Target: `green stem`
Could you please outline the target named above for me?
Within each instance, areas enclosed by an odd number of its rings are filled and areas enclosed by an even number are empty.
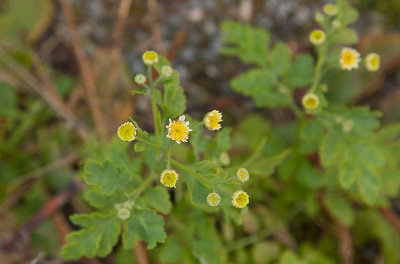
[[[171,161],[174,165],[182,170],[199,178],[202,178],[202,175],[199,174],[188,167],[173,159],[171,159]]]
[[[155,178],[156,175],[154,173],[153,175],[144,179],[144,180],[134,192],[132,198],[133,200],[140,196],[140,194],[142,194]]]
[[[325,59],[326,53],[326,49],[322,49],[318,54],[319,54],[315,71],[312,85],[309,92],[314,93],[320,82],[321,78],[321,72]]]
[[[152,75],[152,67],[148,66],[147,70],[149,79],[149,89],[151,100],[153,117],[154,127],[157,145],[161,146],[161,123],[159,113],[156,102],[155,97],[155,83],[153,82]]]
[[[228,252],[237,250],[256,243],[265,239],[265,238],[273,233],[273,230],[269,229],[263,229],[265,230],[261,230],[261,231],[249,236],[236,241],[230,244],[227,249]]]
[[[136,135],[136,140],[148,145],[160,151],[162,150],[161,147],[158,146],[154,144],[149,141],[144,139],[137,136]]]
[[[167,169],[170,169],[171,157],[171,148],[172,150],[171,140],[168,145],[167,160]]]
[[[265,137],[263,137],[260,142],[257,148],[249,158],[241,164],[239,168],[242,168],[247,166],[253,162],[260,154],[266,142],[267,138]]]

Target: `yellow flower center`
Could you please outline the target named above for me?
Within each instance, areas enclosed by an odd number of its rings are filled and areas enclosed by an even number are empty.
[[[169,132],[168,136],[173,140],[179,142],[188,140],[189,130],[187,126],[184,122],[178,121],[173,121],[169,126]]]
[[[214,129],[218,128],[219,124],[218,125],[219,120],[218,116],[215,114],[211,114],[213,115],[210,115],[208,119],[209,121],[210,126],[213,130]]]
[[[207,203],[211,206],[216,206],[220,203],[221,197],[216,193],[210,193],[207,197]]]
[[[164,170],[161,175],[161,179],[160,180],[163,185],[169,187],[175,187],[176,183],[178,179],[178,174],[173,170]]]
[[[345,52],[347,53],[344,53],[342,57],[343,61],[345,64],[350,65],[354,64],[355,60],[355,59],[354,55],[350,52]]]
[[[249,200],[249,198],[248,194],[244,192],[241,192],[235,195],[237,196],[234,199],[234,205],[239,208],[243,208],[244,207],[248,204]]]
[[[314,109],[318,107],[319,103],[319,99],[316,95],[312,94],[306,94],[303,98],[302,102],[303,106],[307,109]]]
[[[152,51],[146,51],[143,55],[143,62],[148,65],[151,65],[157,62],[158,62],[158,54],[156,52]]]
[[[356,50],[349,48],[343,48],[343,49],[340,56],[340,63],[342,68],[348,70],[350,70],[354,68],[358,68],[358,64],[360,60],[359,55],[359,54]]]
[[[118,128],[118,135],[121,140],[128,141],[132,141],[135,139],[137,131],[134,125],[130,122],[126,122]]]

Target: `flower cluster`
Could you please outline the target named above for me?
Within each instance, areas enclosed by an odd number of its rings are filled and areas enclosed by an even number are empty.
[[[167,132],[166,137],[179,144],[188,142],[191,130],[189,121],[185,120],[185,115],[181,115],[177,120],[169,119],[169,123],[166,126]],[[143,74],[137,74],[134,79],[137,84],[142,85],[147,89],[154,89],[160,78],[170,78],[175,71],[169,65],[165,65],[159,68],[160,77],[155,81],[150,80],[148,85],[145,84],[147,80]],[[206,128],[211,131],[219,131],[222,127],[222,113],[217,110],[214,110],[207,113],[203,119],[203,123]],[[174,170],[169,167],[169,161],[170,157],[168,156],[167,168],[162,171],[160,175],[160,183],[165,186],[171,188],[175,188],[180,175]],[[121,140],[129,142],[135,140],[138,130],[132,122],[126,122],[119,127],[117,135]],[[232,195],[232,206],[239,208],[244,208],[249,202],[249,197],[247,193],[242,190],[237,190]],[[160,67],[156,66],[159,62],[159,58],[157,53],[153,51],[146,51],[142,57],[144,64],[151,66]],[[118,204],[116,208],[119,219],[125,220],[130,217],[130,205],[127,206]],[[213,206],[218,206],[221,201],[221,196],[215,191],[208,194],[206,198],[208,205]],[[236,178],[241,182],[246,182],[249,178],[249,173],[246,168],[239,168],[236,174]],[[230,162],[228,153],[222,153],[220,159],[221,164],[227,166]],[[317,31],[314,37],[318,41],[322,42],[325,37],[324,33]],[[142,143],[147,141],[138,137]],[[151,90],[150,95],[152,94]]]
[[[244,191],[243,190],[239,190],[234,192],[231,199],[232,199],[232,205],[237,208],[242,208],[246,206],[249,202],[249,198],[248,194]],[[213,192],[208,194],[207,199],[207,203],[211,206],[216,206],[220,205],[221,197],[217,192]],[[241,182],[245,182],[249,180],[249,173],[247,169],[245,168],[239,168],[236,174],[236,178]]]

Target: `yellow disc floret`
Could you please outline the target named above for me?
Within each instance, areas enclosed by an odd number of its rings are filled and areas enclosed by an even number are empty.
[[[325,5],[324,5],[323,9],[324,13],[328,15],[329,16],[335,16],[338,12],[338,7],[335,5],[331,4],[327,4]]]
[[[204,120],[204,124],[208,129],[212,131],[221,129],[221,127],[222,127],[220,123],[222,120],[222,115],[219,111],[215,110],[213,110],[205,115]]]
[[[241,190],[239,190],[235,192],[232,197],[232,203],[234,207],[241,208],[245,207],[249,202],[249,197],[247,193]]]
[[[312,44],[317,45],[321,44],[325,41],[326,35],[325,37],[325,32],[322,30],[321,30],[317,29],[319,30],[314,30],[310,33],[309,37],[310,41]]]
[[[158,62],[158,54],[156,52],[152,51],[146,51],[142,56],[142,57],[144,64],[149,65],[153,65],[153,64]]]
[[[302,105],[307,109],[314,109],[318,107],[320,102],[318,97],[314,94],[313,93],[309,93],[305,95],[304,96],[302,99]]]
[[[124,141],[128,141],[129,142],[134,140],[136,136],[137,132],[137,130],[132,122],[127,122],[123,124],[118,128],[118,132],[117,133],[119,138]]]
[[[179,144],[182,142],[187,142],[189,137],[189,132],[192,131],[189,127],[189,123],[187,120],[185,123],[185,116],[183,115],[179,117],[178,121],[176,121],[169,119],[169,124],[165,127],[169,130],[168,131],[167,137],[173,140]]]
[[[359,67],[360,58],[360,54],[354,49],[350,48],[343,48],[340,55],[340,64],[342,69],[350,70]]]
[[[175,187],[177,181],[179,177],[176,171],[175,170],[167,169],[161,172],[160,182],[165,186],[170,187]]]
[[[377,71],[379,69],[380,65],[380,56],[378,54],[374,53],[369,53],[365,58],[365,64],[368,71]]]
[[[246,168],[240,168],[237,172],[237,177],[239,181],[244,182],[248,181],[249,177],[249,174]]]
[[[211,192],[213,193],[209,193],[207,197],[207,203],[211,206],[218,206],[221,200],[221,198],[219,194],[215,192]]]

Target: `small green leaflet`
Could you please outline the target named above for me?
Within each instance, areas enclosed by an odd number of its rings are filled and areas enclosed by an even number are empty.
[[[162,216],[158,215],[152,210],[133,210],[130,217],[124,224],[124,231],[122,236],[124,249],[132,249],[136,244],[139,239],[147,243],[147,248],[151,249],[155,247],[157,242],[162,243],[167,239],[167,235],[164,231],[164,221]]]
[[[251,26],[240,23],[231,21],[225,21],[221,27],[223,34],[221,40],[225,45],[220,52],[226,55],[237,56],[245,63],[257,64],[260,66],[265,66],[267,62],[266,60],[267,56],[267,50],[269,45],[270,39],[270,34],[266,31],[264,29],[251,27]]]
[[[103,215],[98,213],[94,213],[89,215],[87,214],[73,215],[70,219],[74,224],[82,226],[84,229],[70,233],[66,238],[67,244],[62,248],[61,255],[62,258],[67,260],[74,259],[78,259],[83,256],[90,258],[92,258],[97,255],[101,257],[108,256],[118,241],[118,237],[121,231],[120,225],[121,221],[115,214],[111,215]]]
[[[125,168],[117,168],[112,161],[106,161],[102,163],[92,161],[85,164],[85,173],[84,178],[86,182],[90,185],[97,185],[101,187],[101,191],[106,195],[111,195],[118,190],[128,191],[138,186],[139,182],[139,178],[135,175],[131,175]]]

